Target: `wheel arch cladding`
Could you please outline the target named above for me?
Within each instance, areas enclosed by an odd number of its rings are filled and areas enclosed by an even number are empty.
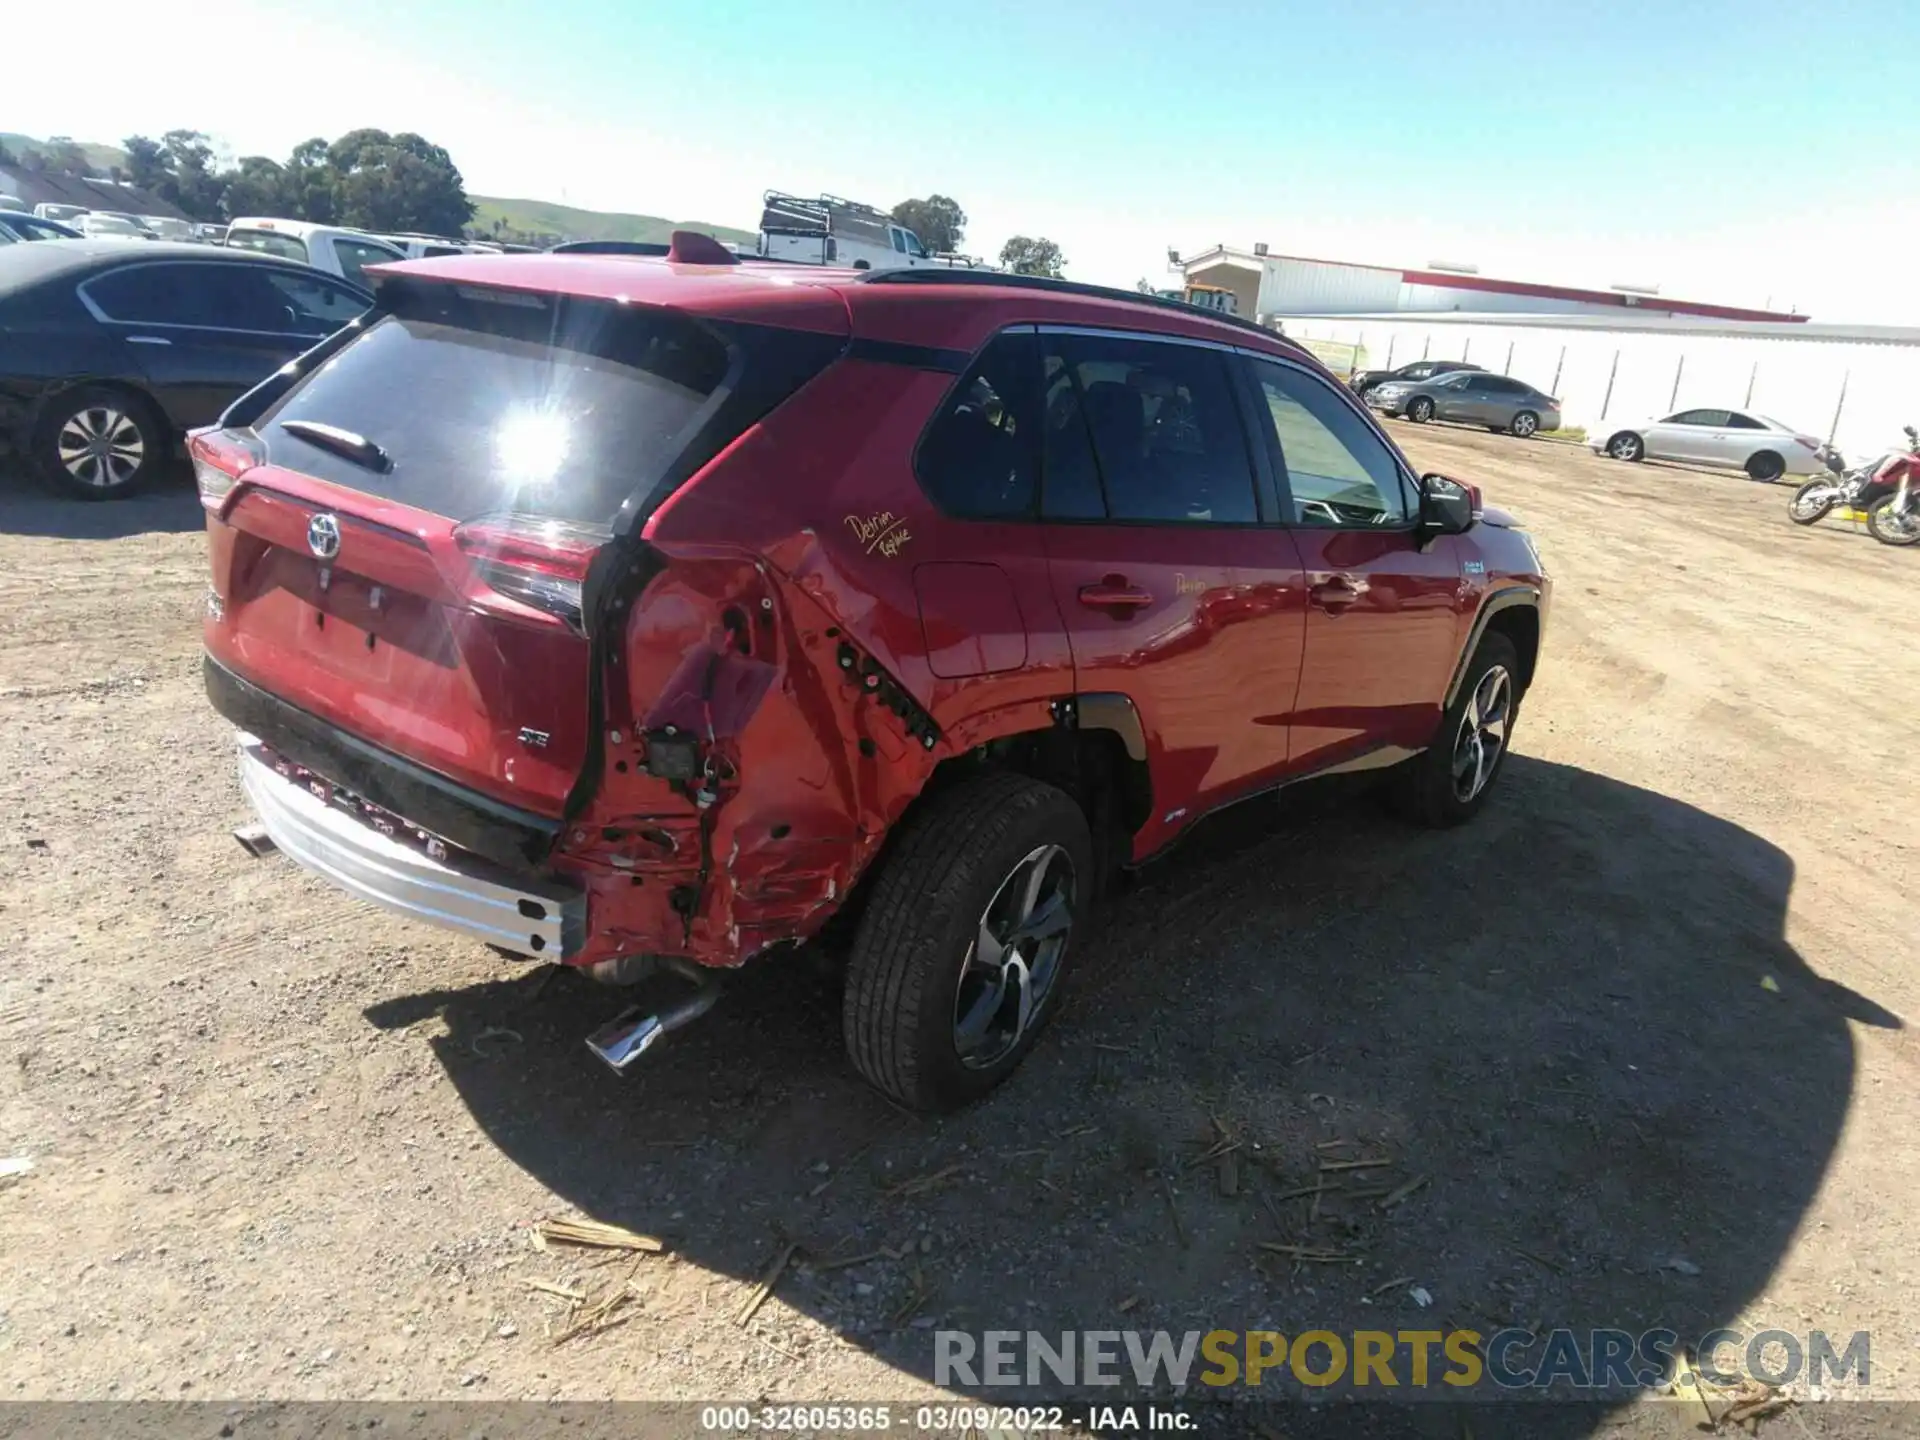
[[[1515,646],[1523,672],[1522,689],[1531,683],[1541,635],[1541,592],[1530,584],[1513,584],[1494,591],[1483,600],[1458,658],[1442,704],[1452,705],[1483,637],[1500,622],[1499,633],[1507,635]],[[1520,627],[1517,633],[1508,626]]]
[[[1534,676],[1540,641],[1540,617],[1538,607],[1532,604],[1511,604],[1490,617],[1483,634],[1503,634],[1514,646],[1520,671],[1519,681],[1522,692],[1529,688]]]

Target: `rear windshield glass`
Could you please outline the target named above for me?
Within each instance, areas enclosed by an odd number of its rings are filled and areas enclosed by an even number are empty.
[[[387,315],[290,393],[258,423],[272,463],[460,520],[502,510],[607,524],[629,497],[647,492],[698,432],[728,372],[728,349],[713,333],[674,313],[459,285],[394,285],[387,287]],[[370,467],[282,428],[297,419],[357,434],[385,452],[389,468]]]
[[[253,230],[231,229],[227,233],[226,242],[229,246],[249,249],[306,263],[309,259],[307,248],[303,241],[297,237],[283,233]]]

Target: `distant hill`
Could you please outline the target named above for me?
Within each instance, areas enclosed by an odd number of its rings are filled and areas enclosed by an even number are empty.
[[[688,229],[710,234],[724,242],[754,244],[756,233],[699,220],[676,221],[649,215],[593,211],[543,201],[470,195],[477,211],[469,228],[482,235],[492,232],[496,220],[503,221],[507,229],[526,233],[553,235],[571,239],[607,239],[666,244],[673,229]]]
[[[79,147],[89,165],[104,173],[109,172],[116,166],[124,168],[127,162],[126,151],[115,145],[79,141]],[[45,152],[49,143],[45,140],[10,132],[0,132],[0,144],[19,158],[29,151]]]

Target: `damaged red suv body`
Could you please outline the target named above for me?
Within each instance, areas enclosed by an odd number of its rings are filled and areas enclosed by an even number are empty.
[[[846,1038],[862,1072],[910,1105],[947,1106],[982,1092],[1016,1065],[1046,1015],[1103,873],[1151,857],[1209,810],[1313,774],[1389,766],[1412,814],[1446,824],[1483,802],[1535,663],[1549,588],[1529,539],[1463,485],[1415,474],[1365,410],[1305,352],[1268,331],[1140,296],[977,273],[828,271],[744,263],[683,236],[671,257],[467,256],[381,269],[374,311],[241,400],[192,446],[211,542],[205,673],[213,704],[241,730],[243,783],[276,847],[358,894],[515,952],[615,975],[662,957],[691,979],[810,937],[843,912],[852,933]],[[702,1001],[595,1042],[621,1066]]]

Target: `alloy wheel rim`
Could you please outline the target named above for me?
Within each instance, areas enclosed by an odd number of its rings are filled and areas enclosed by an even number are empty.
[[[61,428],[56,442],[59,459],[66,471],[84,485],[108,490],[126,484],[139,469],[145,458],[144,440],[136,423],[124,412],[108,406],[90,406],[73,414]]]
[[[1506,667],[1495,665],[1486,672],[1473,691],[1460,721],[1452,753],[1451,772],[1454,796],[1463,803],[1472,801],[1486,788],[1505,748],[1512,707],[1512,682]]]
[[[1514,425],[1515,433],[1523,438],[1529,436],[1534,432],[1537,422],[1529,415],[1523,414],[1515,418]]]
[[[1613,441],[1609,448],[1612,455],[1618,459],[1632,459],[1635,453],[1635,443],[1631,437],[1622,437]]]
[[[1430,402],[1423,398],[1415,401],[1410,411],[1412,417],[1418,420],[1424,420],[1430,415],[1432,407]]]
[[[985,907],[962,969],[956,991],[952,1025],[954,1046],[962,1064],[971,1069],[989,1068],[1014,1050],[1032,1027],[1055,986],[1073,926],[1076,876],[1071,858],[1058,844],[1036,847],[1009,872]]]

